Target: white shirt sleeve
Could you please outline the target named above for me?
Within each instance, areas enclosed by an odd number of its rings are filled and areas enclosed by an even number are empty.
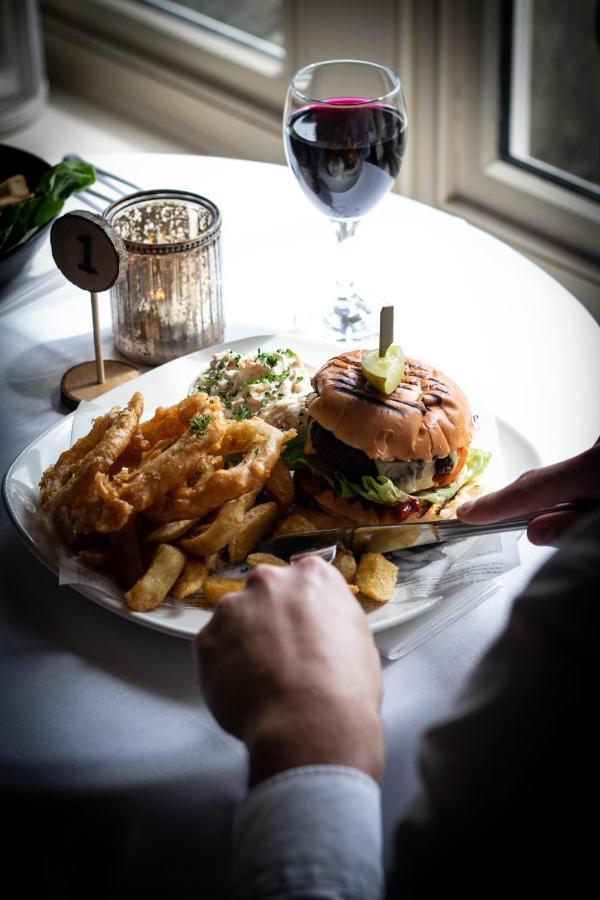
[[[233,877],[233,897],[237,900],[289,900],[381,900],[384,894],[382,858],[382,834],[379,787],[373,779],[358,770],[347,767],[321,765],[290,769],[267,780],[251,790],[236,812],[234,824]]]

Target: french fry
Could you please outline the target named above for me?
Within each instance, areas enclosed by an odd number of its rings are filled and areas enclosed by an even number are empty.
[[[355,581],[362,595],[378,603],[386,603],[392,596],[397,582],[397,567],[381,554],[377,553],[366,553],[361,556],[357,569]]]
[[[303,516],[298,514],[292,514],[279,521],[274,535],[281,535],[308,532],[318,531],[319,529]]]
[[[125,595],[129,607],[133,610],[143,612],[156,608],[164,599],[184,568],[186,557],[181,551],[169,544],[159,544],[156,549],[150,566],[144,574]]]
[[[188,558],[183,570],[172,591],[173,596],[179,599],[184,599],[195,593],[201,589],[207,576],[217,568],[218,562],[218,554],[215,553],[204,559],[198,559]]]
[[[246,583],[244,579],[234,578],[229,578],[218,576],[208,576],[205,580],[203,586],[203,600],[208,604],[216,605],[222,596],[227,593],[240,591],[244,588]]]
[[[245,505],[248,501],[243,494],[242,496],[228,502],[221,508],[217,516],[207,529],[197,536],[181,540],[179,546],[187,552],[195,556],[205,557],[220,550],[230,542],[241,525],[245,512]]]
[[[247,556],[246,562],[252,566],[256,566],[260,564],[264,564],[278,566],[280,567],[289,566],[288,562],[281,558],[269,553],[263,553],[259,552],[257,553],[252,553]]]
[[[281,511],[285,512],[290,506],[292,502],[294,494],[294,486],[292,477],[288,468],[282,460],[278,459],[273,468],[264,486],[264,490],[268,497],[276,502]]]
[[[90,567],[103,570],[108,568],[110,564],[110,551],[101,549],[82,549],[77,554],[79,559]]]
[[[208,574],[209,570],[207,560],[188,558],[182,571],[172,591],[173,596],[178,599],[185,599],[185,598],[201,589]]]
[[[198,519],[186,519],[165,523],[153,529],[146,537],[146,541],[150,543],[168,543],[176,540],[182,537],[197,523]]]
[[[138,516],[132,516],[120,530],[109,534],[110,548],[110,566],[115,578],[121,587],[126,590],[130,589],[142,576],[147,567],[147,561],[144,557],[141,541],[141,530]]]
[[[333,566],[338,569],[348,584],[351,584],[354,580],[357,570],[357,563],[352,553],[344,550],[337,551],[337,553],[333,562]]]
[[[241,523],[229,545],[229,558],[232,563],[241,563],[248,555],[270,531],[276,520],[278,513],[277,503],[269,501],[255,506],[245,514]]]

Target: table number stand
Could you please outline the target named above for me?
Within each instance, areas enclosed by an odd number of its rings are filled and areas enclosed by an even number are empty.
[[[66,214],[56,220],[51,231],[51,248],[55,263],[66,278],[78,287],[90,293],[91,301],[95,360],[78,364],[65,371],[60,384],[61,398],[68,408],[75,409],[81,400],[92,400],[114,387],[142,373],[136,367],[120,361],[103,360],[98,308],[98,294],[109,289],[124,275],[127,267],[127,251],[121,238],[105,219],[90,212],[77,210]]]

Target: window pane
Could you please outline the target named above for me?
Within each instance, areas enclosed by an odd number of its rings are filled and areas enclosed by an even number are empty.
[[[130,0],[130,2],[143,3],[184,18],[188,21],[201,27],[224,25],[241,33],[280,47],[284,46],[284,34],[282,24],[282,14],[283,0]],[[228,32],[228,36],[235,38],[235,34]],[[207,22],[207,18],[212,22]]]
[[[600,48],[598,40],[598,2],[593,0],[513,0],[508,57],[510,85],[507,94],[509,109],[505,121],[508,131],[505,145],[509,158],[526,163],[546,175],[587,193],[600,194]]]

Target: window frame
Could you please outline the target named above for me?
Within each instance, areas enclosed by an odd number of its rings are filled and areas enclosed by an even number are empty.
[[[176,19],[142,4],[131,6],[122,0],[42,0],[49,72],[58,84],[177,138],[191,151],[283,163],[281,117],[289,75],[300,66],[318,59],[363,55],[400,71],[407,99],[409,137],[407,154],[395,190],[462,217],[513,245],[546,269],[579,297],[600,321],[600,203],[546,179],[511,160],[501,158],[501,45],[504,0],[375,0],[369,5],[353,0],[285,0],[286,58],[275,72],[260,54],[195,29],[184,29]],[[338,22],[354,23],[342,34]]]
[[[110,48],[170,70],[176,76],[194,78],[272,113],[278,107],[289,76],[287,59],[276,59],[248,44],[244,45],[212,30],[192,27],[182,18],[145,4],[132,4],[124,0],[86,0],[85,4],[73,0],[41,0],[46,23],[55,28],[74,29],[97,41],[105,42]],[[285,4],[285,31],[289,30],[287,0]]]
[[[533,11],[533,0],[505,0],[501,12],[500,37],[500,141],[500,158],[522,169],[590,199],[596,202],[600,201],[600,185],[594,185],[586,180],[524,152],[520,156],[511,151],[511,131],[523,128],[528,129],[529,122],[520,123],[519,118],[529,119],[530,96],[520,99],[521,106],[525,108],[525,116],[517,116],[517,105],[515,101],[515,88],[512,82],[514,61],[523,75],[529,76],[531,66],[531,46]]]
[[[557,254],[575,254],[600,267],[600,205],[598,201],[548,180],[528,167],[503,159],[501,152],[501,46],[503,1],[493,0],[482,4],[472,0],[442,0],[440,26],[440,54],[438,115],[440,153],[437,176],[437,203],[445,209],[462,211],[472,206],[474,218],[480,213],[495,217],[506,228],[514,227],[519,235],[527,231],[534,239],[556,247]]]

